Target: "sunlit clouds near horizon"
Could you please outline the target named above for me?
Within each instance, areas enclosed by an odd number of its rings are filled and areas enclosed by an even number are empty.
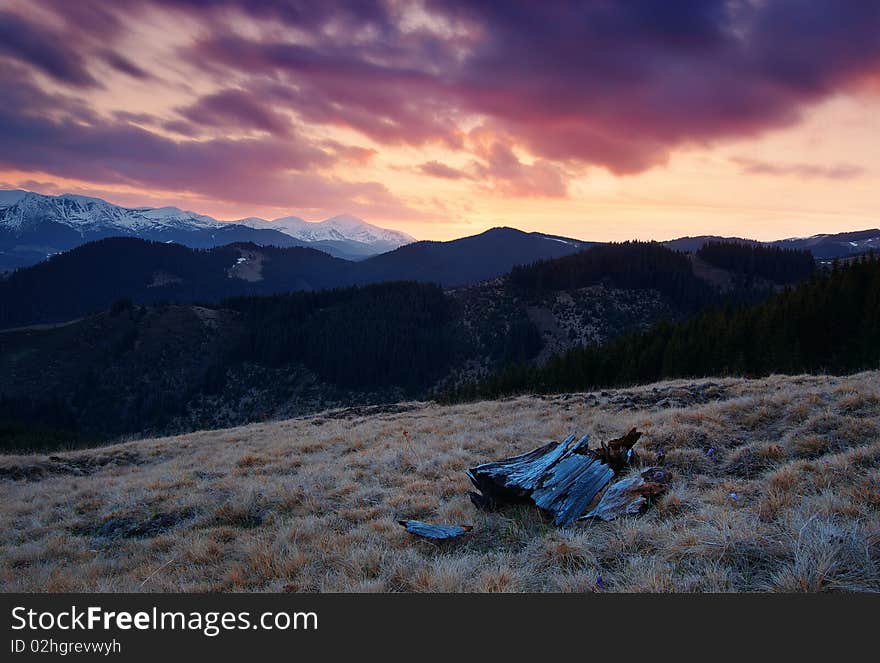
[[[225,219],[297,215],[312,221],[345,212],[426,239],[446,239],[504,225],[594,240],[662,239],[691,234],[723,234],[767,239],[880,227],[880,2],[710,0],[606,2],[287,2],[271,0],[163,0],[121,1],[7,0],[0,5],[0,75],[5,100],[0,106],[0,187],[95,195],[122,205],[174,205]]]

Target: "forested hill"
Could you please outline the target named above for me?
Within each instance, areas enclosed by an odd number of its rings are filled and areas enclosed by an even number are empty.
[[[111,238],[84,245],[28,268],[19,270],[0,280],[0,328],[65,321],[105,309],[118,299],[130,299],[139,304],[163,302],[185,303],[198,302],[215,302],[233,295],[256,295],[284,291],[331,288],[352,280],[351,270],[355,263],[332,257],[316,249],[297,247],[283,248],[258,246],[254,244],[236,244],[204,250],[132,238]]]
[[[732,278],[733,290],[722,293],[712,284],[697,275],[687,254],[673,250],[660,243],[633,241],[598,245],[591,249],[553,260],[539,261],[529,265],[515,267],[509,275],[510,286],[529,296],[576,289],[599,284],[622,289],[651,289],[656,291],[680,314],[691,313],[723,302],[756,300],[767,289],[775,284],[792,283],[806,279],[813,273],[814,264],[809,252],[733,242],[705,244],[696,255],[704,261],[727,272]]]
[[[721,301],[754,299],[755,290],[807,278],[813,267],[808,252],[730,243],[705,245],[697,257],[725,272],[724,280],[735,286],[721,294],[716,286],[695,273],[689,257],[655,242],[590,245],[579,241],[498,227],[475,236],[447,242],[417,242],[359,263],[338,259],[311,248],[296,247],[280,248],[243,243],[203,250],[131,238],[111,238],[87,244],[0,279],[0,328],[67,321],[105,309],[118,299],[130,299],[139,305],[161,302],[214,304],[227,297],[310,291],[401,280],[440,284],[444,287],[470,285],[510,273],[507,281],[517,296],[537,298],[551,293],[598,285],[627,290],[654,290],[679,314],[692,312]]]
[[[705,243],[696,253],[697,257],[714,266],[729,271],[737,277],[740,284],[744,285],[757,279],[763,279],[775,284],[793,284],[808,279],[816,269],[815,260],[808,249],[789,249],[778,246],[769,246],[732,241],[713,241]]]
[[[528,233],[507,227],[491,229],[477,235],[444,242],[434,241],[415,242],[364,261],[359,265],[364,279],[374,282],[395,280],[431,281],[448,287],[475,283],[506,274],[511,268],[538,260],[553,260],[592,247],[594,243],[534,232]]]
[[[774,373],[828,372],[841,374],[880,366],[880,260],[872,255],[849,262],[753,305],[724,306],[678,322],[665,321],[644,332],[626,334],[603,345],[588,345],[554,357],[543,366],[517,366],[482,381],[451,390],[443,396],[447,400],[490,398],[519,393],[553,393],[650,382],[666,378],[734,375],[741,376],[762,376]]]
[[[417,242],[360,263],[339,259],[314,249],[299,247],[280,248],[242,243],[202,250],[132,238],[111,238],[87,244],[0,279],[0,328],[66,321],[105,309],[118,299],[127,298],[140,305],[161,302],[214,304],[225,298],[246,295],[267,295],[405,280],[449,286],[464,285],[505,275],[513,266],[545,258],[555,258],[583,249],[587,243],[506,228],[496,228],[474,236],[448,242]]]
[[[53,439],[96,441],[127,433],[218,427],[260,418],[267,412],[297,413],[346,404],[394,400],[421,394],[449,369],[453,361],[472,348],[462,347],[450,301],[435,284],[389,283],[318,292],[232,299],[215,308],[176,305],[142,306],[121,300],[109,310],[73,323],[50,328],[0,331],[0,447],[51,445]]]

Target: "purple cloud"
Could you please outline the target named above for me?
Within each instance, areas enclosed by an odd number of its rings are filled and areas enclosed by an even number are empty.
[[[27,13],[0,12],[0,61],[75,87],[96,87],[100,63],[149,84],[156,84],[126,48],[127,26],[157,13],[199,22],[205,29],[178,51],[180,67],[215,91],[177,109],[180,116],[132,125],[122,114],[107,122],[81,101],[57,98],[45,118],[27,98],[19,109],[9,100],[4,110],[0,156],[7,165],[70,176],[91,169],[88,176],[155,186],[182,185],[204,192],[233,192],[237,178],[261,180],[240,194],[273,196],[280,179],[346,158],[345,150],[312,143],[297,132],[288,118],[317,129],[350,128],[384,145],[440,143],[477,159],[465,173],[508,195],[565,195],[567,172],[597,165],[618,174],[637,173],[666,162],[674,149],[752,135],[798,122],[805,107],[880,78],[880,2],[811,1],[661,0],[478,3],[453,0],[426,0],[422,17],[412,18],[408,3],[253,0],[149,0],[121,3],[42,0],[75,37],[65,40]],[[183,137],[210,137],[233,128],[259,132],[258,137],[175,141],[159,133],[161,126]],[[493,138],[475,145],[465,128],[475,124]],[[441,165],[422,164],[419,171],[441,177],[456,176]],[[810,174],[801,167],[800,176],[852,176],[844,170]],[[511,146],[530,152],[528,163],[518,160]],[[34,96],[33,88],[10,92],[11,97]],[[365,195],[381,195],[373,187]]]
[[[30,65],[59,81],[78,86],[95,86],[97,82],[88,71],[83,56],[57,34],[37,26],[8,11],[0,10],[0,56],[5,56]]]
[[[264,77],[272,80],[277,94],[265,96],[266,103],[286,103],[310,123],[349,126],[383,143],[442,141],[461,147],[457,120],[464,114],[484,115],[489,125],[516,137],[537,156],[552,160],[604,166],[616,173],[636,173],[666,161],[671,150],[683,145],[751,135],[798,121],[802,108],[877,74],[880,63],[880,6],[874,3],[800,2],[733,3],[722,0],[695,0],[672,4],[658,0],[621,3],[561,2],[548,6],[526,1],[499,4],[437,1],[426,6],[438,18],[461,27],[461,35],[444,39],[427,31],[407,32],[384,16],[376,20],[382,27],[374,39],[354,39],[356,22],[346,23],[351,32],[322,37],[328,14],[311,15],[308,25],[316,28],[316,43],[305,45],[219,34],[196,44],[189,57],[208,66],[238,71],[257,86]],[[246,12],[252,3],[222,2]]]
[[[110,49],[102,49],[97,55],[114,69],[133,78],[144,80],[151,78],[149,73],[134,63],[128,58],[117,52]]]
[[[253,96],[243,91],[235,89],[227,89],[200,98],[192,105],[178,109],[179,113],[193,124],[218,128],[242,128],[259,130],[282,136],[288,135],[291,130],[290,122],[284,115],[262,104]]]
[[[401,214],[405,208],[383,185],[373,182],[350,182],[337,177],[317,175],[313,170],[331,167],[339,157],[298,136],[282,141],[272,137],[176,141],[122,120],[111,120],[83,111],[75,100],[59,95],[49,95],[13,71],[0,76],[0,86],[11,90],[10,104],[0,105],[0,167],[46,172],[65,178],[84,179],[100,184],[122,184],[151,189],[191,192],[218,200],[255,205],[283,206],[294,205],[299,209],[348,207],[353,210],[381,210],[386,214]],[[52,119],[53,114],[67,105],[73,116],[62,119]]]

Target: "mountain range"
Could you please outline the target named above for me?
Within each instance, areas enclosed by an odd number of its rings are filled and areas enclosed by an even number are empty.
[[[708,242],[732,242],[770,246],[795,250],[808,250],[816,260],[829,260],[880,250],[880,228],[832,234],[820,234],[799,238],[790,238],[766,242],[760,242],[756,240],[738,237],[729,237],[709,235],[679,238],[664,242],[665,245],[676,250],[687,252],[695,252]]]
[[[228,222],[174,207],[122,207],[97,198],[68,194],[50,196],[22,190],[0,190],[0,272],[35,264],[54,254],[74,248],[88,242],[111,237],[129,237],[162,242],[172,242],[193,248],[209,248],[237,242],[250,242],[264,246],[316,248],[332,256],[355,260],[392,250],[415,240],[404,232],[380,228],[348,214],[313,223],[294,216],[269,221],[254,217]]]
[[[485,281],[509,272],[514,266],[565,256],[587,248],[589,243],[508,228],[496,228],[474,236],[446,242],[420,241],[359,261],[343,260],[313,248],[298,246],[281,247],[244,242],[198,250],[178,244],[143,240],[133,237],[113,237],[91,242],[0,278],[0,328],[67,320],[108,307],[118,299],[128,298],[142,304],[160,302],[217,302],[228,297],[318,290],[389,281],[417,281],[451,287]]]
[[[351,259],[359,259],[393,250],[402,246],[416,241],[413,237],[400,231],[382,228],[368,223],[354,216],[343,214],[318,222],[309,222],[299,217],[293,216],[280,218],[270,221],[255,217],[241,219],[235,223],[256,229],[282,232],[312,247],[326,252],[336,257]]]
[[[0,270],[18,267],[0,278],[0,328],[62,322],[104,309],[121,298],[144,304],[161,302],[215,303],[231,297],[318,290],[392,281],[415,281],[450,288],[473,285],[504,275],[519,265],[561,258],[604,244],[510,228],[494,228],[477,235],[446,241],[415,241],[407,234],[374,226],[345,214],[315,224],[293,216],[269,221],[253,217],[230,223],[175,208],[124,208],[99,199],[74,195],[48,196],[20,190],[0,190]],[[714,274],[719,287],[731,286],[730,274],[707,264],[698,254],[707,242],[732,241],[738,245],[807,251],[820,261],[863,253],[880,245],[880,229],[765,242],[713,236],[685,237],[661,243],[669,249],[690,254],[693,268],[705,278]],[[551,276],[557,279],[568,268],[561,268]]]
[[[211,217],[173,207],[121,207],[98,198],[69,194],[51,196],[17,189],[0,191],[0,273],[36,264],[50,256],[93,241],[113,237],[130,237],[159,242],[181,244],[190,248],[205,249],[241,242],[284,248],[299,247],[316,249],[336,258],[357,261],[394,251],[417,241],[405,232],[375,226],[351,215],[343,214],[318,222],[310,222],[294,215],[271,220],[250,217],[232,221],[219,221]],[[745,238],[708,235],[673,239],[663,242],[671,249],[693,253],[707,242],[730,241],[809,250],[817,260],[827,260],[860,254],[880,247],[880,229],[865,230],[762,242]],[[417,253],[424,263],[415,263],[408,274],[397,274],[398,258],[387,258],[389,276],[422,280],[422,268],[431,271],[446,254],[445,245],[456,245],[464,257],[473,245],[467,237],[451,242],[421,242]],[[522,249],[503,245],[500,254],[470,253],[465,261],[489,262],[504,267],[482,270],[487,273],[502,273],[515,263],[510,258],[534,258],[528,249],[524,256],[516,253]],[[583,248],[597,243],[537,233],[531,233],[566,246]],[[375,269],[382,271],[380,260]],[[450,274],[439,280],[449,281]]]

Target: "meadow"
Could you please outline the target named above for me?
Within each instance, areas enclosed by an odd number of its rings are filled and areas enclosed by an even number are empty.
[[[45,455],[0,456],[3,535],[0,545],[0,589],[7,592],[253,592],[768,592],[880,591],[880,371],[846,376],[772,376],[761,380],[727,379],[681,380],[593,393],[531,396],[447,406],[419,402],[325,412],[307,417]],[[570,434],[591,433],[594,446],[634,426],[645,432],[636,448],[644,463],[652,463],[662,449],[674,479],[670,490],[643,515],[610,522],[579,522],[565,530],[554,528],[537,510],[525,506],[494,512],[477,511],[466,496],[470,485],[463,471],[479,463],[523,452]],[[474,525],[470,534],[437,546],[408,535],[395,521],[404,518]]]

